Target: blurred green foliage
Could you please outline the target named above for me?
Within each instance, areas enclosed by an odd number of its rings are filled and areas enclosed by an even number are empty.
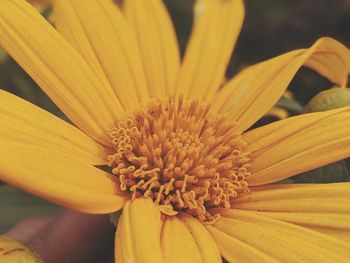
[[[301,174],[293,177],[290,179],[295,183],[322,183],[343,182],[350,181],[349,168],[349,162],[342,160]],[[323,91],[319,93],[314,97],[310,101],[303,111],[307,113],[312,112],[317,112],[324,111],[346,106],[350,106],[350,89],[346,88],[333,87],[333,88]]]
[[[324,183],[345,182],[350,181],[350,177],[348,169],[345,161],[338,161],[338,162],[327,165],[317,169],[311,170],[313,171],[306,172],[296,176],[292,177],[290,182],[297,183]]]
[[[329,110],[341,107],[350,106],[350,89],[348,88],[333,87],[333,88],[323,91],[319,93],[314,97],[312,98],[305,108],[304,112],[317,112]]]
[[[33,217],[42,216],[54,215],[62,211],[62,208],[42,199],[22,191],[10,186],[4,185],[0,187],[0,234],[15,224],[27,218]]]

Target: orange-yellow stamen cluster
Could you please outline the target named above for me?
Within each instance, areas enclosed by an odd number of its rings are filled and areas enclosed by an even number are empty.
[[[145,109],[135,113],[133,118],[118,123],[116,128],[110,133],[116,153],[109,156],[109,163],[112,168],[112,173],[117,176],[118,183],[121,191],[128,192],[132,198],[144,197],[153,199],[156,204],[166,209],[169,213],[186,212],[204,221],[213,222],[220,216],[210,214],[209,209],[221,207],[229,208],[231,202],[238,194],[247,190],[248,185],[246,180],[250,173],[250,163],[249,154],[245,149],[245,143],[241,138],[237,123],[228,120],[223,116],[214,115],[210,111],[210,107],[196,101],[186,102],[181,99],[170,98],[167,102],[155,101]]]

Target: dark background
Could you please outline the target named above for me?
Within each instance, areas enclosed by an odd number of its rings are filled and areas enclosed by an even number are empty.
[[[241,67],[255,63],[278,55],[294,49],[309,47],[319,38],[325,36],[333,37],[350,48],[350,0],[245,0],[246,15],[241,34],[236,47],[228,71],[226,75],[231,76],[238,71]],[[317,92],[329,88],[331,84],[310,70],[306,69],[302,69],[290,86],[290,89],[294,94],[297,100],[305,105]],[[182,51],[183,51],[191,29],[192,7],[194,1],[180,0],[165,0],[169,8],[176,26],[178,36]]]

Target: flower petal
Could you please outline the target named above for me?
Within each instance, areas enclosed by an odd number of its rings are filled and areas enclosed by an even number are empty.
[[[335,183],[331,184],[314,184],[300,185],[296,184],[286,187],[277,184],[275,185],[261,187],[254,191],[255,187],[251,187],[252,191],[235,199],[231,206],[237,209],[245,209],[258,211],[281,212],[292,212],[325,213],[350,213],[350,183]]]
[[[54,148],[47,148],[47,146],[39,145],[26,141],[18,141],[7,138],[0,138],[1,151],[0,154],[0,180],[68,208],[82,212],[93,213],[110,213],[116,211],[121,208],[124,203],[124,198],[116,195],[117,191],[112,176],[101,170],[83,162],[77,157]]]
[[[277,260],[285,262],[348,262],[350,255],[350,244],[342,241],[309,229],[281,221],[273,219],[247,211],[224,209],[221,210],[222,215],[227,217],[219,220],[214,226],[216,229],[242,241],[269,255]]]
[[[337,234],[347,233],[348,237],[350,234],[350,213],[338,213],[326,212],[322,213],[304,212],[269,212],[257,211],[255,212],[251,211],[251,213],[264,216],[294,224],[302,226],[328,234],[327,230],[334,231],[330,235],[338,238]]]
[[[287,119],[248,132],[242,136],[248,144],[247,149],[251,152],[252,162],[252,175],[249,179],[249,185],[259,185],[274,182],[297,174],[350,156],[350,106],[324,112],[307,114]]]
[[[33,7],[24,0],[13,1],[11,0],[0,0],[1,9],[0,16],[0,43],[41,87],[71,120],[79,127],[95,139],[107,144],[111,144],[106,132],[115,120],[124,116],[124,112],[119,103],[112,94],[109,93],[104,82],[100,81],[88,65],[82,58],[55,30]]]
[[[307,226],[309,229],[320,232],[324,234],[328,235],[346,242],[349,243],[350,243],[350,232],[348,229],[336,228],[327,227],[323,227]],[[348,220],[347,222],[349,222]]]
[[[165,219],[163,225],[161,235],[161,244],[163,255],[164,262],[171,263],[182,262],[187,263],[191,263],[202,262],[201,254],[198,247],[189,230],[176,216],[170,216]]]
[[[277,184],[254,187],[250,187],[254,194],[250,194],[236,200],[232,204],[235,208],[244,209],[248,209],[250,213],[254,213],[306,227],[313,230],[350,242],[350,216],[349,204],[350,198],[349,191],[350,183],[336,183],[334,184],[321,185],[309,184],[288,184],[281,185]],[[258,203],[256,207],[241,207],[252,202],[259,202],[263,201],[262,203]],[[278,206],[274,201],[279,200],[280,204]],[[340,201],[343,205],[334,205]],[[346,197],[342,200],[339,200],[338,197]],[[319,202],[323,205],[314,205]],[[217,210],[212,212],[221,213]],[[330,194],[326,194],[328,191]]]
[[[175,32],[171,19],[162,0],[127,0],[124,1],[125,13],[127,18],[134,30],[136,34],[146,75],[148,86],[153,88],[150,91],[151,97],[155,97],[159,98],[173,93],[174,84],[179,70],[180,62],[180,56],[179,49]]]
[[[0,90],[0,137],[11,141],[28,143],[63,152],[71,155],[89,165],[96,164],[102,164],[106,163],[106,157],[108,154],[104,148],[92,139],[75,127],[49,113],[30,103],[5,91]]]
[[[125,204],[125,205],[120,219],[118,225],[116,237],[116,251],[115,256],[116,262],[134,262],[153,263],[162,262],[162,259],[160,243],[161,221],[161,215],[159,209],[156,207],[151,199],[138,198]]]
[[[182,215],[181,219],[188,229],[190,234],[192,235],[194,241],[195,241],[200,253],[202,260],[201,262],[206,263],[214,263],[216,262],[221,263],[221,256],[217,246],[215,242],[202,223],[190,216]]]
[[[176,91],[179,95],[183,95],[188,98],[211,101],[224,79],[227,66],[232,53],[233,48],[240,32],[244,16],[244,6],[241,0],[219,0],[215,1],[209,0],[197,0],[195,7],[195,21],[190,39],[185,54],[184,60],[180,70],[179,77],[176,87]]]
[[[125,109],[131,110],[138,106],[139,102],[148,98],[147,86],[144,72],[136,40],[118,7],[110,0],[59,0],[54,2],[54,13],[58,29],[65,37],[70,42],[92,67],[97,74],[102,76],[104,80],[107,78],[120,102]]]
[[[209,232],[213,237],[216,242],[217,246],[218,246],[223,257],[230,262],[244,263],[247,262],[255,263],[266,262],[276,263],[280,261],[278,261],[261,251],[252,246],[233,237],[211,226],[206,226]]]
[[[3,263],[25,262],[30,263],[44,263],[44,261],[38,255],[23,244],[11,237],[3,235],[0,235],[0,261]]]
[[[223,113],[228,113],[231,118],[238,121],[244,130],[248,128],[267,112],[278,100],[282,95],[297,72],[303,65],[308,66],[338,85],[345,86],[348,74],[350,71],[350,51],[344,46],[338,42],[330,38],[321,38],[312,46],[308,49],[304,49],[296,50],[257,64],[250,67],[244,70],[227,83],[222,90],[218,93],[213,106],[216,111]]]

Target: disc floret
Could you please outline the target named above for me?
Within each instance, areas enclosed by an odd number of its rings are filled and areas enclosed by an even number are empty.
[[[209,106],[196,101],[186,102],[181,98],[177,99],[171,98],[166,101],[154,101],[145,109],[140,110],[134,113],[133,118],[118,122],[110,135],[116,152],[108,157],[112,172],[116,177],[120,190],[130,194],[132,199],[142,197],[151,198],[166,214],[175,214],[179,212],[186,212],[205,222],[215,222],[220,215],[210,213],[210,208],[229,208],[233,200],[238,194],[248,191],[247,179],[250,175],[250,161],[249,154],[246,150],[246,143],[242,140],[239,125],[223,116],[212,114]]]

